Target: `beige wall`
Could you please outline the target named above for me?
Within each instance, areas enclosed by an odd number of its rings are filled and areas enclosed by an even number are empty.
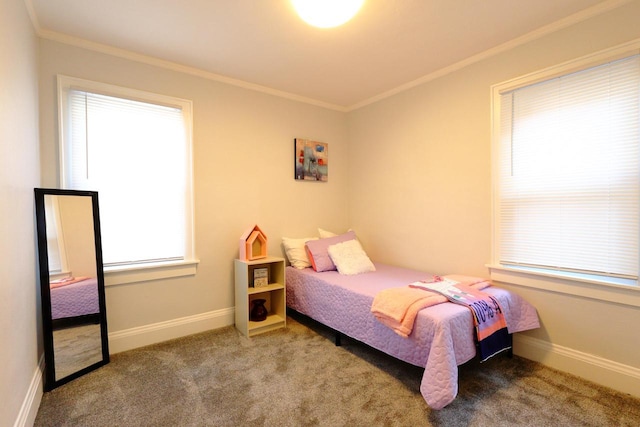
[[[57,186],[58,160],[57,140],[56,75],[61,74],[193,100],[195,215],[196,254],[200,261],[196,276],[183,278],[158,280],[126,285],[108,286],[106,292],[108,323],[110,334],[181,318],[232,309],[234,305],[233,278],[233,259],[237,256],[239,238],[246,229],[257,223],[267,235],[270,255],[282,255],[280,244],[282,236],[302,237],[316,234],[316,227],[347,228],[347,161],[346,118],[344,114],[201,78],[47,40],[40,40],[41,125],[41,161],[44,186]],[[328,184],[297,182],[293,179],[293,140],[297,137],[306,137],[329,143],[330,155]]]
[[[640,2],[636,1],[622,8],[481,61],[440,78],[349,114],[349,139],[350,225],[361,235],[370,254],[378,260],[427,270],[439,274],[464,273],[489,277],[489,272],[485,265],[491,262],[491,192],[490,89],[491,85],[640,37]],[[640,393],[640,340],[629,337],[629,332],[640,324],[640,309],[636,307],[503,284],[524,296],[537,307],[542,321],[542,329],[524,335],[534,338],[541,350],[528,355],[582,375],[589,375],[589,366],[578,368],[575,358],[585,357],[591,362],[602,362],[606,367],[630,373],[634,378],[635,395]],[[569,357],[559,357],[560,350],[567,350]]]
[[[68,267],[72,275],[76,277],[84,276],[96,278],[96,260],[92,198],[88,196],[66,196],[58,195],[45,197],[57,197],[60,217],[60,225],[61,229],[57,231],[62,234]]]
[[[443,273],[456,271],[486,276],[491,255],[490,154],[490,85],[625,41],[640,37],[638,2],[477,63],[456,72],[348,114],[336,112],[149,65],[42,39],[38,49],[22,0],[9,0],[0,15],[0,68],[2,108],[0,134],[0,190],[2,235],[0,253],[6,259],[0,272],[0,347],[13,350],[0,352],[2,375],[0,425],[9,425],[29,417],[21,412],[42,351],[36,267],[32,187],[57,187],[58,166],[55,77],[58,73],[190,99],[194,101],[194,125],[196,250],[201,262],[196,276],[109,287],[107,293],[109,332],[120,332],[200,314],[228,310],[233,307],[232,260],[237,254],[237,239],[246,228],[257,222],[269,236],[269,252],[279,254],[280,236],[300,237],[315,234],[316,226],[339,231],[353,226],[373,259]],[[526,336],[579,353],[594,355],[636,374],[640,366],[638,341],[624,335],[640,322],[637,308],[508,285],[538,307],[544,328]],[[329,184],[298,183],[292,179],[294,137],[310,137],[331,144]],[[593,314],[606,312],[615,327],[609,330]],[[38,148],[37,73],[40,80],[40,144]],[[36,409],[41,395],[34,394]]]
[[[0,19],[0,256],[0,362],[0,426],[10,426],[19,421],[29,425],[36,413],[29,413],[29,407],[22,408],[23,403],[31,399],[36,410],[39,404],[42,391],[41,385],[38,393],[31,387],[33,380],[37,387],[39,358],[42,351],[40,322],[39,285],[37,276],[34,201],[33,188],[39,186],[37,61],[37,42],[23,1],[19,0],[3,1]]]

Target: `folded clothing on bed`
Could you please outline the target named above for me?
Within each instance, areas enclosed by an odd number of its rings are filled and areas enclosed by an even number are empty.
[[[83,281],[88,279],[88,277],[65,277],[60,279],[54,280],[50,282],[50,288],[55,288],[65,286]]]
[[[485,361],[491,357],[501,352],[512,348],[512,339],[507,329],[507,324],[500,304],[494,297],[471,286],[452,280],[445,279],[440,281],[431,283],[413,284],[409,287],[437,292],[445,297],[451,302],[465,306],[471,311],[476,331],[479,352],[481,361]]]
[[[411,334],[417,314],[422,309],[448,301],[446,296],[419,286],[443,280],[439,277],[435,276],[420,282],[415,282],[408,286],[385,289],[377,293],[372,303],[371,312],[380,322],[390,328],[400,336],[407,337]],[[479,290],[490,286],[490,282],[485,279],[459,275],[448,275],[443,278],[466,284]]]

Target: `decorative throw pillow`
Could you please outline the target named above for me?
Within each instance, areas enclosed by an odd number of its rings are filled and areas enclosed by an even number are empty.
[[[325,238],[337,236],[338,234],[335,233],[327,230],[321,229],[323,228],[318,228],[318,233],[320,237],[321,238]],[[346,232],[353,231],[350,227]]]
[[[323,228],[318,228],[318,233],[321,239],[322,238],[327,238],[336,236],[337,234],[327,230],[321,229]]]
[[[360,243],[356,240],[351,240],[330,246],[329,245],[328,252],[339,273],[346,275],[355,275],[376,270],[374,265],[363,249]]]
[[[289,238],[283,237],[282,240],[286,255],[291,265],[297,269],[303,269],[312,266],[306,252],[305,247],[306,242],[319,239],[317,237],[303,238]]]
[[[350,240],[355,240],[356,238],[355,232],[351,231],[342,235],[316,240],[306,242],[306,248],[309,259],[314,270],[318,272],[336,270],[335,266],[328,254],[328,247],[340,243]]]

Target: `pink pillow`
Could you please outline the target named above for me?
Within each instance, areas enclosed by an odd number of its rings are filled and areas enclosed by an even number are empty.
[[[328,249],[329,246],[351,240],[355,240],[356,238],[355,232],[351,231],[344,234],[332,237],[316,240],[306,242],[306,250],[310,261],[314,270],[318,272],[336,270],[336,267],[329,256]]]

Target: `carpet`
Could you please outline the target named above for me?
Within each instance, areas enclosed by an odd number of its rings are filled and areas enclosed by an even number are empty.
[[[109,364],[44,395],[35,422],[36,426],[332,426],[640,426],[640,400],[594,384],[519,357],[498,356],[482,364],[472,361],[460,367],[458,398],[441,411],[430,410],[419,391],[423,369],[399,361],[348,338],[343,338],[341,348],[334,345],[332,331],[303,316],[292,314],[287,321],[287,327],[248,339],[239,334],[233,327],[226,327],[113,355]]]

